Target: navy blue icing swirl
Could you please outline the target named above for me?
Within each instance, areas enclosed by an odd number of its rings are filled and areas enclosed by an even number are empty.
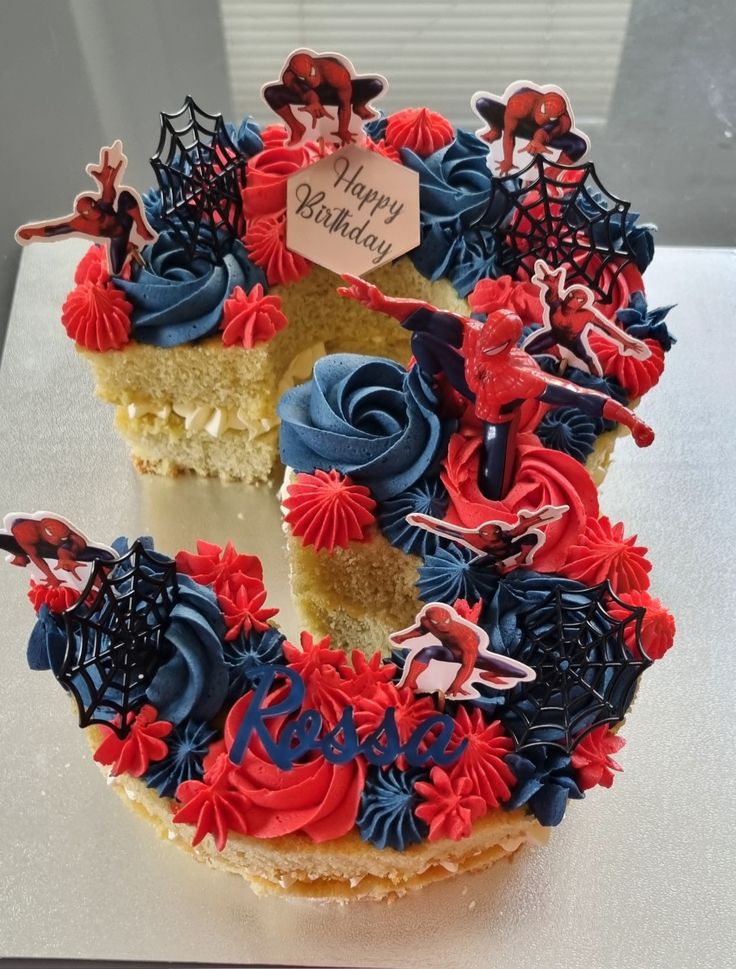
[[[380,529],[391,544],[405,553],[418,555],[423,558],[436,551],[440,541],[438,536],[427,530],[406,522],[406,516],[412,513],[418,513],[443,519],[448,503],[447,492],[438,477],[426,478],[421,479],[405,491],[379,504],[377,511],[377,519]]]
[[[587,228],[591,240],[605,250],[614,247],[618,249],[630,249],[633,254],[635,264],[642,274],[653,259],[655,245],[653,234],[657,227],[652,224],[639,223],[639,213],[629,209],[624,218],[621,213],[613,212],[609,218],[600,218],[603,211],[610,210],[611,204],[600,192],[588,190],[579,193],[574,204],[590,221]]]
[[[669,305],[649,311],[644,293],[635,290],[630,296],[628,307],[618,310],[616,314],[617,320],[631,336],[641,339],[653,339],[657,341],[665,352],[668,352],[676,341],[675,337],[669,332],[665,319],[670,311],[675,306]]]
[[[190,720],[177,727],[167,736],[168,754],[163,760],[151,763],[143,778],[147,786],[155,790],[161,797],[173,797],[179,785],[186,781],[202,779],[204,772],[203,762],[213,741],[219,736],[218,732],[207,724]]]
[[[455,425],[454,420],[443,419],[437,414],[438,400],[426,378],[416,366],[408,371],[391,360],[350,354],[336,354],[320,359],[315,366],[312,380],[285,393],[277,408],[281,419],[280,449],[282,462],[298,471],[313,473],[315,469],[335,469],[370,489],[376,501],[385,501],[405,491],[432,469]]]
[[[594,449],[597,436],[596,429],[596,420],[574,407],[560,407],[546,413],[536,430],[537,435],[546,447],[565,453],[584,464]]]
[[[366,777],[358,814],[357,825],[362,839],[380,849],[391,848],[402,852],[412,844],[419,843],[427,837],[428,826],[414,814],[414,809],[421,802],[414,790],[417,780],[429,780],[428,772],[414,768],[401,770],[393,766],[385,770],[377,767],[371,767]]]
[[[237,129],[231,122],[227,122],[225,126],[227,132],[233,143],[246,158],[253,156],[263,149],[263,144],[260,127],[256,120],[247,114]]]
[[[220,710],[225,700],[228,687],[228,675],[223,653],[224,622],[215,596],[211,589],[195,582],[187,576],[179,574],[177,580],[179,588],[177,604],[172,609],[163,639],[171,654],[169,659],[158,669],[146,692],[148,701],[158,710],[158,719],[177,724],[189,718],[204,721],[214,717]]]
[[[26,657],[30,669],[38,671],[50,670],[57,676],[63,661],[66,649],[66,635],[62,620],[49,610],[48,606],[44,604],[40,608],[37,620],[31,633],[28,644]]]
[[[486,601],[491,597],[497,588],[498,578],[488,567],[475,564],[472,560],[477,557],[475,553],[463,547],[454,545],[447,548],[440,547],[432,554],[426,557],[424,563],[419,569],[418,588],[420,597],[423,602],[443,602],[451,605],[458,599],[463,599],[472,605],[482,599]]]
[[[284,635],[274,628],[270,628],[262,632],[252,631],[247,636],[241,633],[235,640],[224,642],[224,658],[228,673],[229,682],[228,689],[228,699],[235,701],[253,688],[252,674],[265,665],[284,664],[282,645],[285,639]]]
[[[543,826],[557,826],[564,817],[568,799],[581,799],[585,796],[576,782],[570,758],[558,749],[541,746],[523,751],[523,755],[514,753],[507,755],[506,761],[518,779],[510,799],[502,806],[507,810],[513,810],[526,805]]]
[[[242,244],[237,240],[220,263],[213,263],[201,257],[190,259],[186,247],[172,231],[163,231],[157,241],[143,251],[148,265],[137,270],[130,281],[117,277],[114,284],[125,293],[134,308],[131,317],[133,338],[137,341],[163,347],[170,347],[200,339],[216,331],[221,320],[223,303],[237,285],[249,292],[255,284],[267,285],[263,271],[250,261]]]

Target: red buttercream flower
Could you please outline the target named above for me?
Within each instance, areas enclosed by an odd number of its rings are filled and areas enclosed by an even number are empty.
[[[649,576],[652,566],[645,556],[647,548],[636,545],[637,536],[625,537],[623,523],[612,524],[607,517],[590,516],[578,543],[569,548],[567,560],[561,571],[565,575],[591,586],[609,579],[614,592],[618,595],[634,591],[647,590],[650,582]]]
[[[316,842],[336,839],[348,833],[355,825],[366,773],[366,762],[360,756],[341,766],[327,762],[320,752],[309,753],[285,771],[275,766],[260,737],[254,733],[241,763],[233,775],[233,784],[248,800],[248,834],[262,838],[272,838],[301,831]],[[236,701],[229,714],[225,726],[226,747],[229,751],[254,694],[250,693]],[[289,721],[284,715],[266,719],[266,726],[271,737],[278,740]],[[282,702],[288,687],[281,687],[270,694],[264,702],[268,706]]]
[[[469,777],[462,777],[456,781],[452,780],[441,767],[433,767],[429,782],[418,781],[415,785],[415,792],[425,800],[415,808],[415,815],[429,825],[428,841],[435,841],[445,838],[458,841],[470,835],[474,821],[486,813],[486,803],[482,797],[472,792],[473,783]]]
[[[163,760],[168,755],[168,744],[162,739],[171,733],[173,725],[166,721],[156,721],[157,711],[152,705],[143,705],[137,714],[129,713],[126,722],[130,727],[129,733],[121,740],[111,728],[104,726],[100,727],[105,738],[94,754],[94,760],[99,763],[112,766],[111,775],[116,776],[122,773],[127,773],[134,777],[140,777],[147,771],[150,762]]]
[[[251,219],[248,223],[244,243],[251,259],[265,271],[269,285],[288,285],[297,282],[308,275],[311,269],[311,263],[303,257],[287,248],[285,241],[285,218],[281,215],[269,215]]]
[[[250,800],[232,784],[236,769],[224,751],[209,766],[202,781],[193,780],[182,782],[177,789],[176,797],[183,805],[173,816],[174,823],[185,823],[196,827],[192,843],[195,848],[208,833],[213,835],[218,852],[224,849],[230,832],[248,834],[247,819]]]
[[[246,576],[244,581],[232,580],[228,592],[218,594],[218,599],[228,631],[225,635],[227,642],[237,638],[241,632],[247,635],[253,630],[261,632],[269,628],[268,620],[278,614],[278,608],[264,607],[267,591],[264,585]]]
[[[240,285],[235,287],[223,305],[223,317],[219,327],[223,331],[222,342],[227,347],[237,345],[251,350],[256,344],[270,341],[275,334],[287,326],[288,321],[281,309],[281,298],[277,295],[265,295],[261,284],[256,284],[247,295]]]
[[[307,631],[300,634],[301,649],[286,641],[283,645],[283,652],[288,665],[302,677],[305,689],[304,707],[316,709],[321,715],[329,730],[334,727],[345,709],[351,702],[344,674],[348,670],[346,657],[343,651],[330,648],[330,636],[317,641]]]
[[[317,468],[313,474],[299,473],[294,482],[288,485],[284,505],[288,511],[284,519],[291,527],[294,535],[302,539],[304,546],[314,545],[316,551],[327,549],[331,554],[336,547],[347,548],[351,541],[365,542],[375,521],[373,509],[377,506],[367,487],[355,484],[350,478],[333,469],[327,472]]]
[[[47,582],[37,582],[31,579],[28,597],[31,602],[36,613],[38,614],[42,606],[46,605],[51,613],[58,614],[62,613],[76,603],[80,595],[79,591],[68,585],[62,584],[54,586]]]
[[[406,743],[414,731],[429,717],[437,713],[431,697],[417,697],[409,687],[398,688],[392,683],[387,683],[378,687],[372,696],[357,696],[353,698],[354,714],[357,735],[361,741],[378,729],[384,718],[386,709],[390,707],[394,708],[398,735],[402,745]],[[396,760],[396,766],[404,771],[408,765],[405,755],[401,754]],[[420,749],[424,750],[430,737],[423,740]]]
[[[659,380],[665,365],[664,352],[659,342],[653,339],[644,340],[652,354],[645,360],[638,359],[633,356],[619,353],[616,346],[604,337],[591,331],[589,339],[591,348],[598,358],[605,374],[616,378],[632,398],[638,398],[650,390]]]
[[[373,698],[383,685],[392,681],[397,669],[394,663],[385,661],[380,652],[376,652],[368,659],[359,650],[354,650],[350,657],[352,668],[348,666],[342,668],[342,674],[345,681],[345,689],[352,697],[366,697]]]
[[[212,586],[216,592],[232,598],[240,585],[248,581],[252,584],[263,583],[263,571],[260,559],[256,556],[238,553],[230,541],[224,548],[198,539],[197,544],[197,553],[192,553],[185,550],[179,551],[176,556],[177,571],[187,575],[200,584]]]
[[[445,518],[451,523],[473,528],[489,520],[512,522],[520,510],[537,508],[543,505],[567,505],[569,509],[560,519],[545,526],[546,542],[534,557],[534,569],[543,572],[557,572],[566,560],[569,548],[579,541],[585,527],[587,516],[598,515],[598,500],[595,485],[584,467],[568,455],[542,447],[537,438],[530,434],[519,434],[517,441],[516,468],[511,489],[502,501],[490,501],[483,496],[478,483],[482,439],[477,435],[454,434],[450,441],[441,476],[450,498]]]
[[[488,808],[497,808],[499,804],[509,799],[516,777],[503,758],[514,750],[513,740],[505,732],[500,722],[486,723],[480,710],[476,708],[469,714],[464,706],[459,706],[456,714],[453,734],[448,747],[449,752],[454,751],[463,740],[467,740],[466,748],[458,760],[447,768],[447,774],[454,785],[464,778],[471,780],[470,794],[482,797]]]
[[[387,158],[395,163],[403,164],[399,152],[396,148],[391,146],[383,139],[376,141],[367,138],[365,142],[361,147]]]
[[[441,115],[426,108],[408,108],[395,113],[388,118],[385,131],[385,139],[388,145],[397,149],[408,148],[423,158],[432,154],[453,141],[455,135],[453,126]]]
[[[131,326],[130,319],[132,307],[123,293],[113,285],[96,284],[88,281],[79,285],[69,293],[62,308],[62,322],[68,335],[80,346],[88,350],[99,352],[120,349],[129,343]]]
[[[575,748],[571,756],[572,767],[577,771],[577,783],[583,791],[598,785],[610,788],[613,783],[615,772],[620,772],[624,769],[611,757],[624,747],[626,742],[624,738],[612,732],[608,725],[602,725],[589,733]]]
[[[284,146],[288,138],[288,130],[282,125],[277,123],[273,123],[262,129],[261,134],[264,150]]]
[[[640,629],[640,641],[646,655],[653,660],[659,660],[672,647],[676,630],[675,619],[658,599],[652,598],[648,593],[638,590],[618,595],[622,602],[631,607],[640,607],[645,609]],[[624,627],[624,643],[631,654],[637,659],[642,658],[637,640],[635,622],[629,622]],[[615,620],[623,621],[630,615],[629,611],[614,600],[608,605],[608,611]]]
[[[517,314],[525,325],[543,322],[543,314],[538,288],[530,281],[520,282],[507,275],[495,279],[487,278],[479,281],[472,293],[468,297],[468,302],[474,313],[482,313],[488,315],[499,309],[511,309]]]
[[[279,215],[286,209],[287,178],[312,162],[312,155],[305,146],[290,148],[284,145],[267,148],[253,156],[247,161],[245,186],[242,192],[243,210],[247,220],[259,217]]]
[[[465,619],[474,624],[478,624],[480,619],[484,604],[482,599],[471,606],[466,599],[457,599],[453,605],[453,607],[460,617]]]

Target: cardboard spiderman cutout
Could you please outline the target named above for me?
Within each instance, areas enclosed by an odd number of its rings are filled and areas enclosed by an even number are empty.
[[[32,514],[12,513],[5,516],[0,534],[0,549],[8,552],[7,563],[21,567],[30,567],[34,578],[51,586],[67,585],[80,590],[86,585],[96,561],[111,561],[117,557],[113,548],[88,540],[78,528],[65,518],[54,513],[41,511]],[[64,573],[62,578],[56,573]]]
[[[320,139],[342,147],[362,140],[364,122],[377,117],[378,112],[368,103],[384,94],[388,86],[387,79],[379,75],[358,75],[349,59],[337,53],[318,53],[308,48],[300,48],[291,53],[281,73],[280,80],[263,86],[261,93],[268,106],[285,121],[290,135],[288,143],[291,147],[302,144],[306,141]],[[308,119],[312,122],[309,127],[304,122]]]
[[[536,400],[555,406],[573,406],[594,417],[613,420],[629,428],[638,447],[647,447],[654,439],[654,432],[630,410],[604,393],[577,385],[561,377],[544,372],[529,354],[518,346],[523,330],[521,318],[511,310],[500,309],[490,314],[485,322],[440,310],[423,301],[387,297],[374,285],[357,277],[346,275],[342,278],[350,285],[338,289],[339,294],[392,317],[412,333],[412,351],[419,367],[432,378],[442,375],[456,391],[474,404],[475,414],[484,425],[484,457],[481,463],[479,486],[488,500],[500,500],[508,492],[514,468],[515,442],[521,406],[525,400]]]
[[[56,219],[22,225],[15,232],[16,241],[22,246],[39,241],[54,241],[60,237],[80,237],[106,244],[109,272],[114,275],[120,275],[130,257],[142,264],[140,249],[157,238],[157,234],[147,222],[142,198],[134,189],[121,183],[128,161],[122,149],[122,141],[116,140],[112,145],[101,148],[99,162],[87,164],[85,171],[98,185],[97,193],[81,193],[75,198],[72,213]]]
[[[588,136],[575,127],[574,114],[568,97],[563,90],[554,85],[539,86],[529,81],[521,80],[509,85],[503,95],[499,96],[484,92],[476,92],[471,99],[471,107],[485,124],[475,133],[491,145],[490,164],[495,175],[502,177],[527,164],[529,156],[543,155],[562,164],[578,164],[588,153],[590,146]]]
[[[594,331],[614,344],[621,356],[631,356],[644,361],[652,354],[650,348],[642,341],[629,335],[620,327],[606,318],[595,306],[595,296],[591,290],[580,284],[567,286],[567,271],[565,267],[552,268],[542,260],[537,260],[532,280],[538,287],[543,308],[543,327],[528,336],[521,347],[528,353],[537,356],[556,346],[563,361],[601,377],[604,373],[601,363],[589,344],[589,334]]]
[[[448,539],[476,553],[473,563],[490,567],[499,572],[517,568],[527,568],[531,566],[534,557],[546,541],[546,535],[539,527],[560,519],[570,508],[566,505],[556,506],[548,505],[533,510],[521,509],[513,523],[490,519],[474,528],[460,526],[420,513],[411,513],[405,517],[408,523],[431,532],[441,538]]]
[[[521,662],[489,650],[489,637],[483,629],[459,615],[453,607],[443,603],[433,602],[426,604],[417,615],[414,624],[389,636],[392,645],[408,651],[399,687],[406,686],[414,691],[429,693],[440,692],[451,700],[464,700],[480,695],[473,682],[479,681],[498,690],[508,690],[520,683],[535,680],[536,672]]]

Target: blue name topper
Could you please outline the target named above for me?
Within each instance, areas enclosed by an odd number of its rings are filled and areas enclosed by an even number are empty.
[[[266,666],[250,675],[256,686],[252,699],[237,732],[229,757],[235,764],[241,764],[252,739],[257,736],[274,765],[288,772],[294,763],[310,751],[320,750],[326,761],[336,765],[345,764],[361,754],[372,765],[389,766],[402,754],[410,765],[420,767],[429,765],[448,766],[458,760],[467,746],[467,739],[463,739],[451,752],[447,748],[453,733],[454,720],[445,714],[433,714],[416,727],[406,742],[402,744],[397,727],[394,708],[388,707],[379,726],[362,741],[357,737],[353,707],[346,707],[335,727],[322,736],[323,722],[320,712],[312,709],[302,711],[297,717],[285,723],[277,740],[270,734],[267,725],[269,719],[294,713],[301,708],[305,694],[304,680],[297,672],[284,666]],[[281,701],[270,706],[264,704],[278,677],[287,680],[289,690]]]

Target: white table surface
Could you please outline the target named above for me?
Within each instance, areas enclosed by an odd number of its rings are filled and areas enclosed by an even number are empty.
[[[672,608],[678,623],[677,647],[648,673],[625,731],[624,770],[611,791],[595,790],[573,805],[548,845],[483,874],[454,879],[390,906],[370,904],[341,908],[258,899],[238,877],[208,870],[156,836],[108,790],[53,676],[28,670],[24,652],[34,613],[25,598],[27,576],[19,569],[0,567],[0,836],[0,956],[240,962],[436,969],[723,969],[736,964],[734,723],[736,667],[734,547],[736,254],[722,250],[660,249],[646,277],[651,306],[677,302],[670,320],[679,342],[668,358],[665,377],[639,411],[658,433],[654,447],[639,452],[629,438],[618,442],[614,464],[602,491],[602,509],[651,548],[653,592]],[[190,479],[172,480],[137,476],[112,425],[112,409],[93,399],[91,377],[59,324],[59,310],[84,244],[71,241],[24,252],[0,377],[0,511],[58,510],[99,540],[150,532],[164,551],[173,552],[201,537],[220,542],[231,537],[240,548],[262,554],[272,595],[280,603],[287,632],[297,628],[288,600],[277,506],[273,491]]]

